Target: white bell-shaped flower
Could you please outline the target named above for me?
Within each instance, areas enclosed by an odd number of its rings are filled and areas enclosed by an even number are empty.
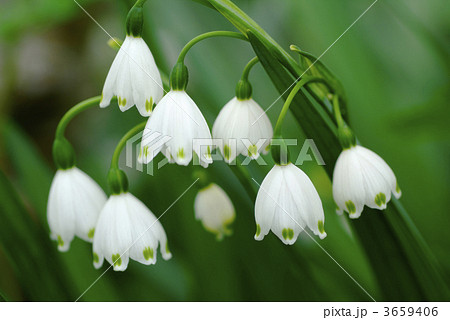
[[[235,210],[232,202],[226,193],[221,187],[214,183],[210,183],[206,188],[200,189],[195,199],[194,205],[195,215],[196,219],[201,221],[205,229],[216,235],[217,240],[222,240],[224,236],[231,235],[232,232],[230,228],[231,223],[235,220]]]
[[[130,258],[144,264],[148,265],[156,263],[157,249],[159,245],[162,257],[166,260],[171,258],[171,254],[168,248],[167,237],[162,225],[149,209],[138,199],[128,192],[111,195],[107,201],[100,214],[94,238],[93,247],[94,265],[97,269],[101,267],[105,258],[112,265],[115,271],[125,271]]]
[[[344,210],[348,212],[350,218],[358,218],[361,214],[365,205],[371,208],[384,210],[391,197],[392,192],[397,199],[401,196],[401,191],[397,183],[396,177],[391,169],[382,158],[370,150],[361,146],[356,145],[342,151],[335,165],[333,176],[333,195],[335,202],[338,207],[337,212],[342,214]]]
[[[101,108],[108,107],[113,96],[117,96],[119,106],[121,111],[126,111],[135,104],[142,116],[149,116],[152,112],[154,103],[158,103],[163,95],[163,88],[160,74],[150,50],[144,40],[140,37],[135,37],[127,35],[111,66],[104,85],[100,105]]]
[[[139,162],[148,163],[161,151],[171,163],[176,163],[180,165],[188,165],[193,157],[193,153],[197,154],[201,164],[205,167],[212,162],[211,152],[212,146],[211,134],[207,123],[201,112],[195,103],[185,91],[180,91],[172,90],[160,101],[147,123],[143,133]]]
[[[300,169],[291,163],[284,165],[275,165],[267,175],[263,181],[258,192],[255,207],[255,217],[257,226],[257,230],[255,236],[255,240],[262,240],[271,230],[283,243],[291,245],[295,242],[299,234],[306,226],[322,239],[327,236],[324,230],[324,213],[321,200],[313,184],[307,175]]]
[[[265,154],[268,152],[267,148],[273,135],[273,129],[270,120],[260,105],[251,98],[242,100],[235,97],[224,106],[217,117],[213,126],[212,132],[215,139],[221,139],[222,143],[219,144],[219,148],[226,162],[230,163],[240,154],[251,157],[253,159],[258,158],[261,152]]]
[[[61,252],[69,250],[71,242],[75,235],[86,241],[91,242],[94,236],[96,226],[99,215],[107,199],[106,195],[99,185],[90,177],[86,173],[75,167],[69,169],[57,171],[52,183],[49,195],[47,207],[47,217],[51,233],[51,238],[58,241],[58,248]]]

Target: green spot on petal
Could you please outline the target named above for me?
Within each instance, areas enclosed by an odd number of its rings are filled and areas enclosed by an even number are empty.
[[[177,153],[177,157],[180,159],[184,159],[185,155],[184,153],[184,149],[182,148],[180,148]]]
[[[289,239],[291,239],[292,240],[294,236],[294,232],[293,229],[288,229],[288,235]]]
[[[122,101],[123,106],[125,106],[127,101],[126,98],[123,98]]]
[[[401,190],[398,184],[398,182],[396,182],[396,192],[399,193],[401,192]]]
[[[148,146],[144,146],[143,151],[143,152],[146,158],[147,156],[148,158],[149,150]]]
[[[151,96],[150,101],[148,100],[146,100],[145,104],[145,108],[147,112],[151,112],[153,109],[153,99]]]
[[[152,248],[148,247],[147,247],[143,250],[143,254],[146,261],[147,260],[153,259],[154,255],[154,252]]]
[[[224,149],[223,150],[225,159],[228,160],[229,160],[231,155],[231,151],[230,146],[226,145],[224,145]]]
[[[99,261],[99,257],[97,253],[93,253],[93,259],[94,263],[98,263]]]
[[[167,254],[170,254],[169,245],[168,247],[168,242],[166,242],[166,244],[165,249]]]
[[[93,229],[90,229],[88,233],[88,237],[89,239],[93,239],[95,232],[95,228],[91,228]]]
[[[113,254],[112,257],[112,261],[114,266],[120,266],[122,262],[120,254]]]
[[[386,197],[384,193],[380,193],[376,195],[375,199],[375,203],[380,207],[384,205],[385,203],[386,205]]]
[[[62,236],[58,236],[57,239],[58,245],[59,247],[63,247],[64,246],[64,242],[61,237]]]
[[[294,231],[292,229],[288,228],[284,228],[282,231],[282,235],[285,240],[291,239],[289,240],[293,239],[294,235]]]
[[[256,145],[252,145],[248,147],[248,156],[253,156],[257,154],[258,152]]]
[[[319,232],[323,234],[324,232],[324,222],[321,220],[318,221],[318,226]]]
[[[348,212],[349,213],[351,214],[356,213],[356,207],[354,203],[350,200],[349,200],[345,202],[346,207]]]
[[[259,236],[261,232],[261,228],[259,224],[257,224],[256,229],[256,236],[258,237]]]

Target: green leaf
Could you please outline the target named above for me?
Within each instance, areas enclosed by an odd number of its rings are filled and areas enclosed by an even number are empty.
[[[5,122],[0,135],[3,140],[6,154],[16,174],[17,183],[20,189],[21,193],[25,195],[26,199],[36,211],[42,224],[46,227],[46,212],[47,198],[53,176],[52,171],[47,163],[42,158],[35,146],[31,143],[28,137],[12,121]]]
[[[71,286],[64,272],[64,268],[51,243],[47,233],[37,221],[33,221],[14,189],[2,170],[0,170],[0,194],[2,194],[2,200],[0,204],[0,243],[17,276],[24,291],[24,295],[27,300],[42,301],[61,301],[72,300],[75,296],[71,290]]]
[[[361,218],[357,220],[352,220],[352,224],[366,252],[383,294],[382,300],[440,300],[449,298],[449,290],[443,278],[438,264],[429,248],[423,240],[407,213],[401,207],[400,202],[392,201],[385,212],[366,208]],[[296,64],[295,60],[283,49],[261,28],[231,1],[227,0],[208,0],[213,6],[226,18],[242,32],[247,34],[256,53],[270,78],[282,96],[286,98],[286,91],[302,73],[302,68]],[[325,168],[330,178],[337,158],[341,151],[336,135],[336,128],[330,114],[309,100],[303,91],[294,100],[291,106],[291,111],[304,131],[307,137],[313,138],[316,144],[321,151],[326,164]]]

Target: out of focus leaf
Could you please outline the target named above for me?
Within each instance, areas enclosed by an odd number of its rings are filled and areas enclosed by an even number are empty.
[[[383,293],[382,300],[434,300],[449,296],[448,288],[440,272],[440,268],[432,257],[431,251],[421,238],[405,210],[401,210],[399,202],[393,202],[389,204],[384,216],[374,209],[365,209],[362,218],[352,222],[370,260]],[[301,74],[299,68],[294,65],[291,57],[249,17],[233,3],[228,0],[208,0],[212,5],[240,30],[248,35],[254,49],[266,71],[281,94],[285,97],[286,91]],[[327,115],[319,113],[317,108],[302,94],[298,94],[291,106],[291,110],[307,136],[313,138],[321,152],[327,164],[325,168],[331,178],[334,165],[341,150],[336,137],[336,129],[331,119],[326,119]]]
[[[12,185],[0,169],[0,193],[2,196],[0,203],[0,215],[2,223],[0,223],[0,243],[8,257],[19,280],[24,291],[24,295],[28,300],[41,301],[65,301],[74,299],[74,295],[70,281],[65,276],[63,270],[63,266],[51,243],[47,233],[40,224],[32,220],[30,216],[27,212]]]

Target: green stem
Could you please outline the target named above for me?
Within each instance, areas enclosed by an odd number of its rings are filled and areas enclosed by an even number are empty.
[[[59,123],[57,127],[56,134],[56,138],[64,138],[64,133],[66,128],[72,119],[77,115],[85,110],[95,106],[99,106],[100,102],[102,98],[101,96],[97,96],[85,100],[79,103],[70,109],[63,117]]]
[[[248,41],[247,37],[241,33],[229,31],[211,31],[213,32],[208,32],[200,35],[196,37],[187,43],[180,53],[180,54],[177,61],[179,63],[183,63],[186,55],[189,50],[196,44],[201,41],[209,38],[218,37],[226,37],[240,39],[246,41]]]
[[[249,61],[249,62],[245,67],[242,74],[241,80],[248,81],[249,74],[252,68],[259,62],[259,58],[258,57],[254,57],[253,59]]]
[[[145,128],[146,122],[142,122],[134,127],[125,134],[119,142],[114,152],[111,163],[111,168],[119,169],[119,160],[121,152],[129,139],[133,137],[133,136],[137,134]]]
[[[317,77],[304,77],[296,84],[290,93],[284,104],[282,109],[279,115],[274,131],[274,137],[281,137],[281,130],[282,124],[292,102],[295,97],[302,87],[303,87],[309,83],[315,82],[319,82],[325,84],[329,89],[332,93],[334,91],[324,78]]]
[[[339,97],[336,95],[334,95],[333,98],[333,108],[336,121],[338,128],[344,127],[345,123],[342,116],[339,103]]]

